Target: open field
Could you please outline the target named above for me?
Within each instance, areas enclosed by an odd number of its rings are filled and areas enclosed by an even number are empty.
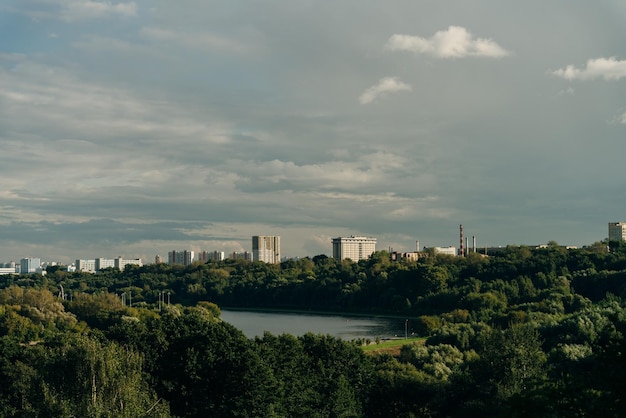
[[[366,353],[371,354],[380,354],[385,353],[390,354],[395,357],[399,356],[400,351],[402,346],[415,343],[422,344],[427,340],[423,337],[418,338],[398,339],[388,340],[384,340],[378,343],[371,343],[371,344],[362,346],[362,348]]]

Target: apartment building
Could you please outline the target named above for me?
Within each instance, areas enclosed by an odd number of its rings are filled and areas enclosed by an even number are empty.
[[[333,258],[338,260],[349,259],[356,261],[369,258],[369,256],[375,252],[377,239],[375,238],[370,238],[362,236],[352,236],[348,237],[343,237],[333,238],[332,242],[333,252]]]

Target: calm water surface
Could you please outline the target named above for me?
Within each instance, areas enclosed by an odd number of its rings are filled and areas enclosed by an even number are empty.
[[[274,313],[239,311],[222,310],[222,319],[239,329],[249,338],[260,337],[267,331],[275,335],[286,334],[300,336],[310,332],[317,334],[331,335],[345,340],[362,339],[384,339],[405,336],[405,320],[401,319],[356,317],[339,315],[329,315],[290,313]],[[411,333],[410,322],[406,324],[409,334]]]

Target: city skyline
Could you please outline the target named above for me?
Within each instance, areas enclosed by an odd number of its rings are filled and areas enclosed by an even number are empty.
[[[626,185],[621,172],[626,123],[626,4],[615,0],[501,3],[487,0],[430,2],[410,0],[294,3],[283,0],[255,4],[192,0],[182,4],[150,1],[8,0],[0,5],[0,229],[0,261],[18,260],[30,256],[63,262],[99,256],[151,259],[177,248],[231,253],[249,251],[252,234],[280,235],[283,257],[331,255],[333,236],[376,236],[377,248],[413,251],[416,241],[428,247],[458,245],[458,224],[463,224],[479,246],[536,245],[550,241],[581,247],[607,238],[606,223],[626,219]]]
[[[428,248],[433,249],[438,253],[463,256],[470,252],[478,252],[482,249],[504,248],[509,245],[517,246],[544,247],[554,240],[543,243],[526,244],[510,243],[505,245],[487,246],[478,246],[476,242],[476,236],[469,237],[463,235],[463,225],[459,225],[459,240],[465,241],[458,248],[454,245],[438,246],[422,246],[419,240],[415,240],[415,248],[411,249],[405,248],[399,249],[390,247],[384,248],[376,248],[377,237],[353,236],[336,237],[332,239],[330,253],[307,254],[295,256],[281,256],[280,236],[252,236],[251,252],[245,249],[241,252],[235,251],[228,253],[224,251],[186,248],[167,252],[167,264],[189,265],[195,262],[222,261],[226,259],[243,258],[252,261],[263,261],[267,263],[277,263],[286,260],[323,255],[337,259],[349,258],[355,261],[368,258],[373,253],[377,251],[387,251],[391,254],[416,254]],[[92,264],[95,270],[99,270],[98,263],[107,262],[103,267],[113,267],[115,263],[143,265],[141,264],[166,263],[161,254],[155,254],[152,259],[139,257],[132,259],[125,259],[120,255],[113,259],[101,256],[76,259],[69,256],[62,258],[71,262],[66,262],[38,257],[20,257],[7,261],[0,258],[0,268],[4,265],[13,264],[18,265],[28,259],[37,259],[43,265],[60,263],[79,267],[79,262]],[[608,237],[597,241],[626,241],[626,222],[608,222]],[[567,248],[579,248],[565,243],[557,243]],[[462,255],[460,249],[465,248]]]

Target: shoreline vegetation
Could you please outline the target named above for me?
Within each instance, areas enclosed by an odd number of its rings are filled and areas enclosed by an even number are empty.
[[[546,248],[508,247],[496,256],[433,256],[410,262],[391,262],[385,251],[357,263],[323,258],[292,260],[278,265],[233,261],[186,266],[154,265],[106,270],[98,274],[72,273],[51,267],[47,275],[0,275],[0,416],[171,417],[215,416],[286,417],[294,416],[409,417],[621,416],[625,402],[626,364],[623,359],[626,340],[626,243],[605,242],[578,249],[566,249],[552,242]],[[251,339],[221,319],[220,305],[226,310],[409,319],[418,338],[358,342],[309,333],[301,336],[269,334]]]

